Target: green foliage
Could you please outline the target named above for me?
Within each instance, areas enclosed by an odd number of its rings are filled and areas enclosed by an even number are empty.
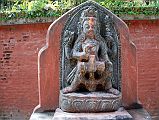
[[[36,0],[32,1],[28,0],[16,0],[14,4],[11,9],[11,10],[0,11],[0,16],[1,14],[0,20],[9,20],[15,18],[31,18],[42,17],[46,17],[57,16],[57,17],[61,15],[65,12],[67,8],[66,9],[65,5],[60,2],[57,1],[53,2],[50,0]]]
[[[129,2],[124,0],[95,0],[98,2],[103,6],[109,9],[114,13],[119,15],[121,14],[136,15],[142,14],[147,15],[158,15],[159,13],[159,3],[157,2],[152,2],[151,4],[147,5],[146,4],[146,3],[134,1],[134,0]]]
[[[4,20],[8,20],[16,18],[28,18],[45,17],[49,17],[54,16],[58,17],[64,13],[68,10],[77,5],[83,2],[88,1],[86,0],[60,0],[60,2],[57,0],[53,2],[53,0],[7,0],[9,1],[13,4],[11,7],[11,9],[0,9],[0,13],[1,17],[0,16],[0,21]],[[124,0],[94,0],[103,6],[109,9],[114,13],[118,15],[123,14],[136,15],[140,14],[149,15],[159,15],[159,2],[153,2],[149,5],[144,4],[133,0],[132,2],[128,2]]]
[[[113,12],[114,13],[118,15],[124,14],[131,15],[138,15],[142,14],[147,15],[159,15],[159,1],[157,0],[150,0],[151,2],[148,6],[147,4],[142,1],[144,0],[134,0],[127,2],[129,1],[123,0],[97,0],[95,1],[99,3],[103,6],[107,8]]]

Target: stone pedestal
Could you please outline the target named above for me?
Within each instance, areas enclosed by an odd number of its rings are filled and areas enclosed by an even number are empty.
[[[102,92],[86,92],[78,93],[78,92],[63,94],[61,91],[60,93],[60,108],[65,112],[76,112],[81,113],[98,112],[102,112],[115,111],[119,109],[121,105],[121,94],[117,95],[114,95],[110,93]]]
[[[61,109],[57,108],[55,112],[54,116],[52,120],[132,120],[132,116],[125,110],[121,111],[110,112],[104,113],[71,113],[63,112]]]

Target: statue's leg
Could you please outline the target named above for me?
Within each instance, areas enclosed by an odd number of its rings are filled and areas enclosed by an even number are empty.
[[[108,90],[112,88],[112,82],[113,70],[113,66],[111,62],[110,61],[108,62],[107,60],[105,72],[104,73],[105,77],[106,81],[105,79],[106,83],[105,86],[105,90]]]
[[[118,90],[112,87],[113,88],[111,88],[106,92],[114,94],[115,95],[119,95],[120,93]]]
[[[63,93],[69,93],[74,92],[79,89],[79,86],[81,82],[80,80],[81,80],[83,69],[82,71],[83,67],[83,63],[78,63],[77,68],[77,70],[73,81],[72,81],[71,85],[63,89]]]
[[[116,88],[115,90],[112,86],[112,83],[111,78],[108,77],[106,80],[105,88],[106,92],[111,93],[115,95],[119,95],[120,93]]]
[[[112,85],[112,79],[111,81],[112,77],[108,77],[107,79],[106,88],[105,86],[106,89],[105,90],[109,93],[111,93],[115,95],[119,95],[120,93],[118,90],[113,88]]]
[[[107,77],[105,81],[105,90],[107,91],[112,88],[112,85],[111,78]]]
[[[66,87],[63,89],[63,93],[68,93],[75,92],[77,90],[80,83],[78,79],[79,77],[78,76],[79,74],[77,70],[75,77],[70,86]]]
[[[119,95],[120,93],[118,90],[113,88],[112,85],[113,71],[113,66],[111,62],[107,64],[106,75],[107,73],[106,81],[105,90],[109,93],[111,93],[115,95]]]
[[[78,78],[74,79],[70,86],[66,87],[63,89],[63,93],[68,93],[75,92],[77,90],[80,83],[78,79],[76,79]]]

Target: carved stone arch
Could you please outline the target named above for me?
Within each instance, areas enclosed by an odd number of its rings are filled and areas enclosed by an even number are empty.
[[[60,76],[60,57],[62,52],[60,52],[62,47],[61,48],[63,37],[64,31],[67,30],[71,31],[72,30],[66,28],[66,27],[69,23],[68,19],[73,19],[75,15],[80,15],[80,11],[84,9],[89,6],[94,6],[94,7],[110,17],[113,23],[111,23],[115,26],[116,30],[119,34],[118,38],[120,39],[119,49],[121,45],[121,56],[118,52],[119,57],[120,55],[121,57],[121,65],[119,61],[119,67],[121,67],[121,71],[119,71],[120,76],[118,77],[122,79],[121,82],[121,87],[123,102],[124,106],[129,106],[132,104],[137,102],[137,94],[136,83],[137,75],[136,69],[137,71],[136,64],[136,51],[135,47],[131,41],[129,39],[129,31],[127,25],[119,18],[107,9],[92,1],[88,1],[74,8],[66,13],[51,24],[48,30],[46,38],[46,45],[39,51],[38,60],[38,72],[39,94],[39,105],[34,109],[37,110],[41,111],[48,110],[54,110],[59,106]],[[75,28],[75,33],[78,32]],[[73,22],[76,24],[79,22]],[[72,25],[72,29],[74,28]]]

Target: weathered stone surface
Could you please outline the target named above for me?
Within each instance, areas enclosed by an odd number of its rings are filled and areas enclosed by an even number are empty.
[[[59,104],[62,110],[68,112],[102,112],[115,111],[120,107],[121,103],[121,96],[119,91],[120,89],[120,79],[121,81],[120,74],[121,73],[120,60],[119,33],[117,32],[117,28],[115,27],[113,22],[111,16],[106,13],[108,10],[103,11],[101,6],[97,6],[91,2],[86,2],[84,7],[81,4],[81,10],[77,11],[70,15],[64,27],[62,35],[61,46],[61,52],[60,67],[61,65],[60,75],[61,85],[60,102]],[[78,91],[80,93],[73,93]],[[74,14],[77,14],[75,17]],[[75,23],[78,22],[78,24]]]
[[[29,120],[52,120],[53,116],[54,116],[54,112],[52,111],[53,112],[49,111],[51,112],[40,112],[38,113],[36,112],[32,114]]]
[[[75,93],[71,93],[63,94],[61,91],[60,96],[60,106],[63,111],[72,112],[99,112],[114,111],[118,110],[121,105],[121,94],[117,95],[114,95],[110,93],[102,92],[91,92]]]
[[[63,112],[61,109],[57,108],[55,112],[54,116],[52,120],[132,120],[132,118],[130,114],[126,111],[125,110],[121,111],[112,112],[104,113],[71,113]]]
[[[128,110],[128,111],[133,118],[133,120],[152,120],[150,115],[149,114],[146,110],[141,108],[142,109],[134,109]],[[154,119],[157,120],[159,119]]]
[[[122,48],[121,51],[121,57],[122,61],[121,65],[122,73],[122,91],[126,91],[122,94],[124,103],[125,106],[132,104],[132,103],[137,101],[136,96],[136,60],[135,62],[136,57],[135,55],[136,53],[135,48],[129,39],[128,28],[124,22],[119,18],[113,14],[108,10],[100,6],[94,2],[87,2],[69,11],[64,15],[57,20],[50,26],[48,31],[46,45],[40,50],[39,55],[39,85],[40,92],[39,97],[39,104],[40,110],[56,109],[58,107],[59,101],[59,95],[60,91],[59,86],[60,85],[59,81],[60,61],[59,63],[60,55],[60,43],[62,39],[63,30],[70,15],[75,15],[75,17],[81,14],[79,13],[83,6],[86,10],[85,6],[87,6],[91,5],[95,6],[97,10],[100,10],[100,12],[105,12],[109,17],[110,15],[111,19],[116,27],[118,32],[119,32],[120,43]],[[71,29],[67,29],[70,31],[76,26],[72,26]],[[79,23],[77,22],[79,21],[75,20],[75,24]],[[115,76],[120,78],[120,76],[113,75]],[[78,12],[79,14],[74,14]],[[121,83],[116,83],[119,84]],[[133,93],[132,91],[133,88]]]
[[[96,91],[96,87],[99,86],[105,91],[111,89],[113,85],[113,87],[119,90],[121,81],[120,74],[120,48],[119,44],[120,44],[119,34],[116,27],[114,22],[112,21],[112,17],[108,14],[108,10],[103,11],[101,6],[97,6],[96,3],[90,1],[80,6],[81,9],[77,11],[77,10],[73,12],[67,20],[63,30],[61,42],[61,65],[60,63],[61,69],[60,73],[61,87],[62,89],[69,86],[69,88],[63,90],[63,92],[73,92],[79,89],[81,85],[89,91]],[[74,14],[78,14],[75,17]]]
[[[148,112],[144,109],[133,109],[131,110],[127,110],[127,111],[133,118],[133,120],[151,120],[151,117]],[[41,113],[33,113],[31,116],[30,120],[52,120],[54,116],[54,112],[43,112]],[[152,120],[159,120],[157,118],[155,119],[152,118]],[[123,110],[123,108],[119,109],[122,110]],[[100,113],[96,113],[94,114],[98,114]],[[59,111],[60,113],[60,110],[56,110]],[[20,120],[22,119],[17,119]],[[112,111],[111,113],[113,113]],[[87,112],[86,114],[88,114]]]

